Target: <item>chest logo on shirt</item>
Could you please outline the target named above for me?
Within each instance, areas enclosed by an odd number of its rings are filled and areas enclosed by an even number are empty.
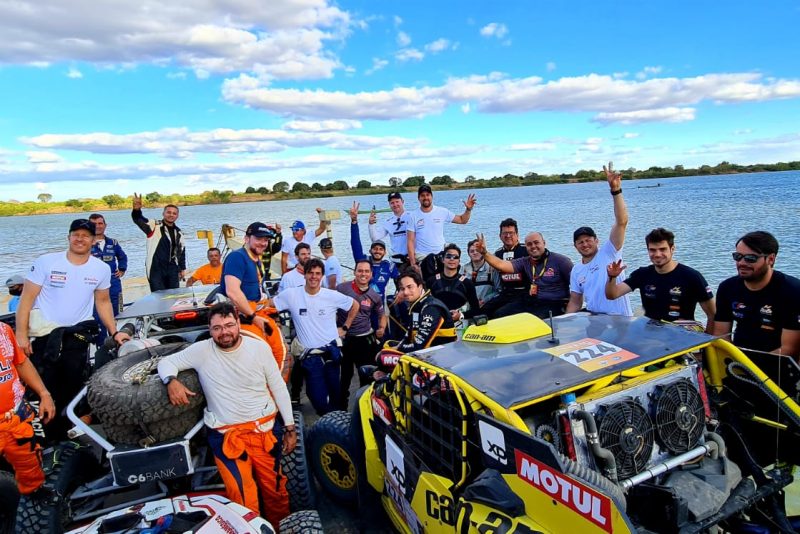
[[[396,221],[392,223],[395,227],[396,232],[402,230],[400,229],[404,226],[405,222],[398,217]]]
[[[656,289],[657,289],[655,285],[650,284],[644,286],[644,296],[648,298],[656,298]]]
[[[682,293],[681,287],[677,286],[670,289],[669,294],[674,297],[679,297],[683,294]]]
[[[745,303],[739,302],[732,302],[732,315],[738,319],[742,319],[745,315],[747,307]]]
[[[770,305],[764,305],[760,310],[760,314],[764,316],[772,316],[772,306]]]
[[[308,314],[308,310],[305,308],[300,308],[299,311],[299,315],[302,316],[307,316]]]
[[[416,226],[417,228],[421,228],[424,227],[425,223],[425,219],[421,219],[416,222]]]

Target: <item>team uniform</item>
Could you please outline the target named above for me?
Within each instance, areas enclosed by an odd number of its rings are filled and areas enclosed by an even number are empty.
[[[735,345],[744,348],[768,352],[778,349],[781,345],[781,337],[783,329],[800,330],[800,280],[779,271],[773,271],[770,281],[762,290],[750,291],[745,285],[744,280],[737,276],[727,279],[720,284],[717,293],[715,321],[736,323],[732,338]]]
[[[370,238],[373,242],[386,239],[387,237],[393,254],[398,255],[407,256],[408,252],[407,243],[407,231],[411,227],[413,220],[411,213],[406,210],[399,216],[393,214],[383,221],[378,223],[369,225],[369,230]]]
[[[322,260],[325,266],[324,276],[323,281],[327,283],[323,287],[328,287],[327,281],[329,276],[334,275],[336,276],[333,288],[337,287],[341,283],[343,278],[341,265],[338,259],[334,254]]]
[[[186,270],[185,240],[182,232],[177,225],[167,226],[161,220],[149,219],[143,216],[141,209],[133,209],[131,213],[133,222],[146,234],[146,252],[145,269],[151,291],[174,288],[179,287],[179,272]]]
[[[111,274],[109,294],[111,300],[113,312],[115,316],[122,311],[123,304],[121,279],[113,274],[117,271],[127,271],[127,256],[117,240],[107,237],[104,240],[98,241],[92,245],[91,254],[105,263],[110,269]]]
[[[464,313],[465,318],[470,318],[477,314],[480,310],[480,306],[474,286],[471,280],[464,274],[457,273],[453,276],[447,276],[443,273],[439,273],[430,278],[426,282],[426,286],[434,297],[443,303],[451,310],[458,310],[468,304],[468,311]]]
[[[346,411],[348,402],[350,384],[352,380],[354,369],[364,365],[374,364],[376,355],[380,349],[380,344],[376,337],[373,325],[378,323],[384,314],[383,298],[371,286],[363,292],[354,281],[342,283],[336,287],[337,291],[350,297],[357,301],[360,306],[359,311],[348,330],[343,340],[342,351],[340,400],[340,408]],[[337,314],[337,325],[343,326],[348,315],[340,310]],[[359,376],[361,387],[372,381],[368,378]]]
[[[511,261],[515,274],[521,274],[528,285],[527,311],[543,318],[549,317],[550,313],[556,316],[564,313],[569,297],[569,287],[570,277],[573,267],[572,261],[564,255],[546,250],[541,259],[537,262],[530,257],[518,258]]]
[[[395,264],[385,259],[377,262],[370,256],[368,256],[364,253],[360,239],[358,223],[351,223],[351,236],[350,243],[354,261],[366,258],[370,260],[372,269],[372,277],[371,282],[374,288],[382,297],[386,297],[386,289],[390,280],[396,281],[399,277],[399,272]],[[403,234],[404,243],[406,238],[406,233],[404,229]],[[372,226],[370,226],[370,232],[372,232]]]
[[[223,266],[221,262],[216,268],[209,263],[198,268],[191,276],[193,278],[200,281],[204,285],[220,284],[222,278]]]
[[[24,401],[25,387],[18,375],[17,366],[25,362],[26,356],[18,346],[12,330],[6,323],[0,323],[0,455],[12,466],[20,493],[29,494],[41,487],[46,479],[40,463],[41,448],[34,439],[33,421],[35,417],[34,410]]]
[[[455,216],[453,212],[446,208],[438,206],[433,206],[429,212],[424,212],[419,209],[411,213],[411,226],[409,226],[408,231],[415,233],[415,251],[418,257],[437,253],[443,250],[445,244],[444,231],[444,225],[451,222]]]
[[[606,272],[607,265],[622,259],[622,250],[617,250],[611,240],[606,240],[589,263],[579,263],[573,266],[570,278],[570,291],[583,295],[585,306],[587,310],[593,313],[614,315],[633,316],[632,309],[628,295],[612,300],[605,298],[605,285],[608,278]],[[623,274],[616,278],[618,283],[624,281]]]
[[[290,288],[305,286],[305,278],[304,273],[300,272],[297,268],[295,268],[283,274],[279,283],[278,290],[278,294]]]
[[[492,299],[499,291],[499,277],[497,271],[492,268],[485,260],[482,265],[476,269],[470,261],[461,267],[461,272],[469,278],[475,287],[476,294],[479,302],[486,302]]]
[[[306,233],[301,241],[296,240],[293,235],[290,235],[283,240],[280,251],[288,254],[287,261],[287,269],[290,270],[296,266],[297,262],[297,258],[294,251],[297,245],[302,242],[313,248],[316,237],[312,235],[310,238],[308,233]]]
[[[694,269],[679,263],[671,272],[662,274],[658,273],[653,265],[635,269],[624,282],[633,290],[639,289],[641,296],[645,316],[652,319],[672,322],[676,320],[694,320],[697,303],[707,301],[713,298],[713,292],[702,275]]]
[[[275,527],[289,514],[289,502],[285,476],[281,473],[277,456],[281,447],[282,425],[277,425],[279,414],[283,424],[294,424],[289,394],[268,345],[261,340],[242,334],[240,346],[230,351],[222,351],[212,339],[200,341],[177,353],[163,358],[158,365],[159,376],[164,379],[187,369],[196,369],[207,404],[204,413],[204,422],[207,427],[209,444],[225,486],[228,498],[256,512],[261,511]]]
[[[498,318],[525,311],[525,299],[528,294],[529,286],[522,273],[500,273],[500,290],[498,295],[484,304],[483,312],[491,318]],[[496,250],[494,255],[502,260],[509,261],[519,258],[528,258],[528,253],[526,247],[519,243],[513,248],[508,250],[503,247]]]
[[[408,314],[410,318],[405,337],[396,348],[400,351],[405,353],[451,342],[457,339],[454,325],[450,311],[444,303],[432,296],[430,292],[426,292],[416,301],[410,305]]]
[[[348,296],[333,290],[322,288],[314,295],[308,294],[303,286],[288,289],[276,295],[273,301],[278,310],[290,312],[297,335],[297,339],[304,349],[298,357],[306,378],[306,393],[317,413],[322,415],[338,408],[339,404],[340,372],[341,351],[338,345],[339,339],[336,323],[336,313],[338,309],[347,311],[352,307],[354,299]]]

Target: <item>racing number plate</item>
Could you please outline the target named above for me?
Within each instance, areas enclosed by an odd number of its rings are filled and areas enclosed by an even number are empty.
[[[587,372],[592,372],[624,362],[638,357],[638,355],[610,343],[590,338],[584,339],[542,350],[553,355],[566,362],[578,367]]]
[[[113,451],[108,454],[114,481],[117,486],[122,486],[175,478],[193,473],[194,469],[191,460],[188,440],[145,448],[117,452]]]

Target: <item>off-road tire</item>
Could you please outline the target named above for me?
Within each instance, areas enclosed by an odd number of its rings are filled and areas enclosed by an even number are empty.
[[[180,416],[185,412],[201,406],[205,403],[197,374],[194,370],[181,371],[177,378],[189,389],[197,393],[194,397],[189,397],[189,406],[174,406],[169,401],[167,390],[157,373],[155,363],[142,383],[138,384],[133,383],[129,375],[150,359],[159,359],[164,356],[174,353],[186,347],[188,343],[174,343],[149,348],[134,352],[110,362],[97,371],[91,378],[88,385],[88,401],[93,414],[97,416],[104,425],[133,425],[166,420]]]
[[[21,496],[16,517],[16,532],[59,534],[64,533],[64,527],[70,522],[69,495],[81,484],[91,478],[98,468],[95,458],[88,449],[73,442],[65,442],[45,451],[43,455],[43,468],[45,472],[45,485],[49,491],[46,497],[42,497],[41,492]]]
[[[290,510],[294,512],[314,509],[316,504],[316,494],[315,485],[308,462],[308,457],[306,453],[306,442],[304,421],[302,412],[296,410],[293,415],[297,431],[297,442],[295,448],[290,454],[281,456],[281,469],[286,479],[286,486],[289,496]]]
[[[313,472],[324,490],[338,501],[347,504],[355,504],[358,499],[358,487],[355,445],[351,430],[351,415],[343,411],[335,411],[324,415],[311,428],[308,435],[308,453]]]
[[[303,510],[291,514],[282,520],[279,525],[281,534],[324,534],[321,520],[316,510]]]
[[[113,443],[129,445],[139,445],[142,440],[150,436],[154,438],[154,443],[159,443],[184,436],[203,416],[202,408],[198,407],[187,411],[173,418],[147,423],[142,426],[138,425],[123,425],[103,424],[103,430],[107,439]]]
[[[0,470],[0,534],[12,534],[14,531],[14,525],[16,513],[20,496],[18,491],[16,482],[13,473],[4,470]]]

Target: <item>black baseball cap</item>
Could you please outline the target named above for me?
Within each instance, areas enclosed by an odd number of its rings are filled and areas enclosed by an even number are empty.
[[[82,229],[86,230],[93,235],[95,235],[96,228],[95,224],[91,221],[87,219],[74,219],[70,225],[69,229],[69,233]]]
[[[577,241],[580,237],[585,235],[591,237],[596,238],[597,236],[594,230],[591,227],[585,226],[581,227],[574,231],[573,236],[573,242]]]
[[[383,248],[385,251],[386,247],[385,243],[381,240],[377,240],[371,243],[370,249],[376,246]]]
[[[333,244],[331,239],[329,238],[324,238],[320,240],[319,245],[320,249],[331,249],[333,248]]]
[[[402,197],[400,193],[396,191],[395,192],[389,193],[387,199],[387,201],[390,201],[394,199],[398,199],[402,200]]]
[[[432,195],[432,190],[429,184],[422,184],[418,189],[418,196],[422,194],[424,192],[431,193]]]
[[[265,224],[260,222],[254,222],[247,227],[246,234],[247,236],[262,237],[273,237],[275,232]]]

